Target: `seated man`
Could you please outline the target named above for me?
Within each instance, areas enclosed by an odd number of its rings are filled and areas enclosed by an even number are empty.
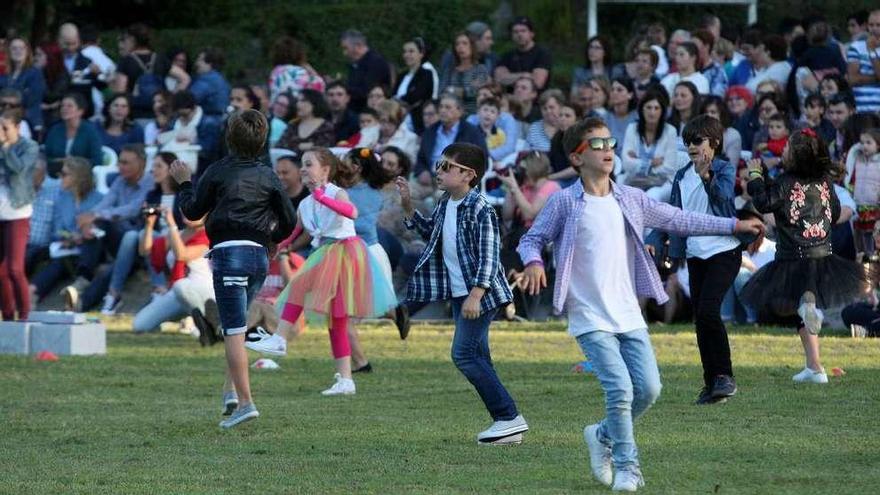
[[[58,199],[61,188],[60,180],[52,178],[47,175],[47,163],[44,155],[40,155],[37,160],[33,178],[35,197],[33,204],[33,213],[30,220],[30,230],[25,259],[26,272],[31,275],[36,264],[49,259],[49,246],[53,238],[55,231],[53,219],[53,213],[54,206]]]
[[[95,305],[106,292],[107,287],[90,287],[96,271],[106,252],[119,258],[119,250],[136,250],[138,232],[142,223],[141,208],[148,192],[154,185],[152,176],[145,173],[145,156],[143,146],[135,144],[124,145],[118,159],[119,175],[113,182],[106,196],[90,211],[81,214],[76,218],[79,229],[87,239],[81,246],[81,253],[76,268],[76,281],[62,290],[68,310],[79,311],[86,310]],[[82,299],[81,291],[89,289]]]

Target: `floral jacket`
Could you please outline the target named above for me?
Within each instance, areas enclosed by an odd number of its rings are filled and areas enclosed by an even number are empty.
[[[840,214],[840,205],[830,178],[812,179],[801,178],[785,173],[773,180],[764,178],[752,180],[748,184],[748,191],[756,208],[763,213],[774,213],[777,231],[777,259],[820,258],[831,254],[831,231]]]

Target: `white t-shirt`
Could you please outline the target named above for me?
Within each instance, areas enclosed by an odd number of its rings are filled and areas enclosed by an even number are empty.
[[[574,253],[572,261],[571,282],[566,302],[570,335],[575,337],[594,331],[621,333],[647,328],[639,306],[635,290],[633,246],[628,242],[623,214],[617,201],[612,194],[600,197],[584,194],[586,205],[578,221]]]
[[[675,73],[669,74],[662,79],[661,83],[667,91],[671,100],[673,95],[675,86],[682,81],[689,81],[695,85],[699,94],[706,95],[710,93],[710,88],[708,80],[701,72],[695,72],[687,76],[683,77],[677,72]]]
[[[757,88],[763,81],[772,80],[779,82],[784,88],[787,83],[792,67],[790,63],[786,61],[779,61],[771,64],[765,68],[758,70],[753,70],[753,74],[746,84],[746,86],[754,95],[757,91]]]
[[[714,215],[709,204],[709,199],[701,178],[696,172],[694,166],[690,166],[679,183],[682,201],[682,209],[688,211]],[[689,236],[687,240],[686,253],[687,258],[694,258],[707,259],[717,254],[735,249],[740,244],[734,236]]]
[[[457,208],[465,198],[458,200],[449,199],[446,208],[444,219],[442,235],[442,250],[444,262],[449,277],[450,285],[453,297],[462,297],[468,295],[468,290],[464,280],[461,268],[461,264],[457,252],[457,241],[456,237],[457,229]]]

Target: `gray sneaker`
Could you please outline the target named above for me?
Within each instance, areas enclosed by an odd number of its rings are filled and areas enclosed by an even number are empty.
[[[219,427],[226,429],[234,427],[241,423],[257,418],[260,414],[253,403],[249,403],[245,405],[242,405],[235,410],[229,418],[225,419],[219,423]]]
[[[234,391],[227,391],[223,393],[222,406],[223,416],[230,416],[235,410],[239,404],[237,393]]]

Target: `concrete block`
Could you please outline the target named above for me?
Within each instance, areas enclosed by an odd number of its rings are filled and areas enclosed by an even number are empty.
[[[35,353],[43,351],[50,351],[60,355],[81,355],[106,354],[106,330],[103,324],[97,323],[87,324],[36,324],[31,327],[30,334],[30,352]]]
[[[27,322],[8,321],[0,322],[0,354],[29,354],[30,331],[32,324]]]
[[[87,322],[85,313],[77,313],[69,311],[34,311],[29,314],[29,321],[33,322],[53,324],[82,324]]]

